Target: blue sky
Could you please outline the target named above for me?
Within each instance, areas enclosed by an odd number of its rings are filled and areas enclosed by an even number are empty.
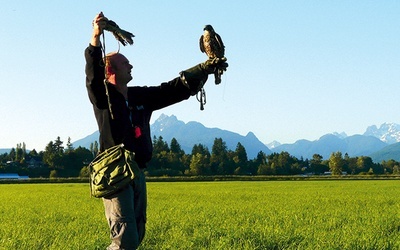
[[[85,85],[83,52],[90,39],[92,18],[102,10],[105,15],[136,35],[134,46],[122,47],[120,52],[126,55],[134,66],[133,73],[134,78],[130,85],[156,85],[176,77],[180,71],[203,61],[207,58],[198,48],[198,40],[205,24],[212,24],[226,45],[226,54],[230,66],[223,76],[221,86],[214,85],[212,75],[206,85],[207,101],[204,112],[199,110],[199,104],[195,98],[153,113],[153,122],[160,114],[175,115],[184,122],[197,121],[208,127],[217,127],[245,135],[251,131],[265,144],[274,140],[284,143],[292,143],[300,139],[315,140],[326,133],[344,132],[350,135],[364,133],[368,126],[391,122],[399,123],[400,55],[400,1],[391,0],[375,1],[321,1],[317,0],[299,1],[179,1],[119,1],[115,4],[108,1],[88,0],[71,3],[67,1],[25,1],[15,0],[2,3],[0,46],[3,54],[0,64],[1,87],[0,96],[1,129],[0,134],[0,148],[16,147],[17,143],[25,142],[28,149],[43,150],[48,143],[59,136],[65,143],[70,136],[73,142],[97,130],[92,108],[88,100]],[[106,36],[106,48],[108,52],[117,50],[118,45],[109,32]]]

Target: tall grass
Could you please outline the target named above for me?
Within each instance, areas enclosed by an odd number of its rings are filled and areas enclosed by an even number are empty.
[[[166,182],[148,183],[148,213],[147,234],[140,249],[372,249],[400,249],[400,185],[398,180],[339,181],[281,181],[259,182]],[[108,244],[108,230],[101,200],[89,197],[88,186],[84,184],[5,184],[0,186],[2,201],[0,205],[0,249],[105,249]]]

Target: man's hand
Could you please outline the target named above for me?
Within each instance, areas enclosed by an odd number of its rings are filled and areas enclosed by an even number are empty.
[[[93,30],[91,41],[91,45],[97,47],[101,46],[100,45],[100,36],[101,36],[103,32],[105,27],[108,20],[101,11],[100,13],[96,15],[92,22]]]

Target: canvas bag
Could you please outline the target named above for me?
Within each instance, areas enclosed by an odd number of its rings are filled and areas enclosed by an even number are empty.
[[[97,155],[93,161],[89,164],[90,178],[90,183],[91,195],[97,198],[101,198],[113,194],[133,181],[139,174],[140,170],[135,161],[134,162],[135,153],[125,149],[123,144],[119,144],[108,149]]]

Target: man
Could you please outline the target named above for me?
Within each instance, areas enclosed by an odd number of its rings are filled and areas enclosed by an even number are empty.
[[[99,143],[101,152],[113,146],[123,143],[126,149],[135,152],[135,160],[141,170],[139,176],[135,178],[134,182],[113,195],[103,198],[105,213],[110,229],[111,244],[106,249],[136,249],[144,238],[146,218],[146,205],[147,201],[145,177],[143,171],[146,167],[146,163],[151,159],[152,151],[152,144],[150,132],[150,118],[153,111],[187,99],[198,92],[207,80],[209,74],[213,74],[217,67],[227,68],[226,58],[220,59],[208,60],[187,70],[181,72],[179,77],[155,87],[128,87],[127,85],[133,78],[131,74],[132,66],[126,57],[119,53],[110,53],[103,61],[100,39],[108,19],[100,12],[93,20],[93,32],[89,46],[85,49],[86,69],[86,85],[89,98],[92,103],[100,134]],[[103,82],[106,77],[107,89]]]

